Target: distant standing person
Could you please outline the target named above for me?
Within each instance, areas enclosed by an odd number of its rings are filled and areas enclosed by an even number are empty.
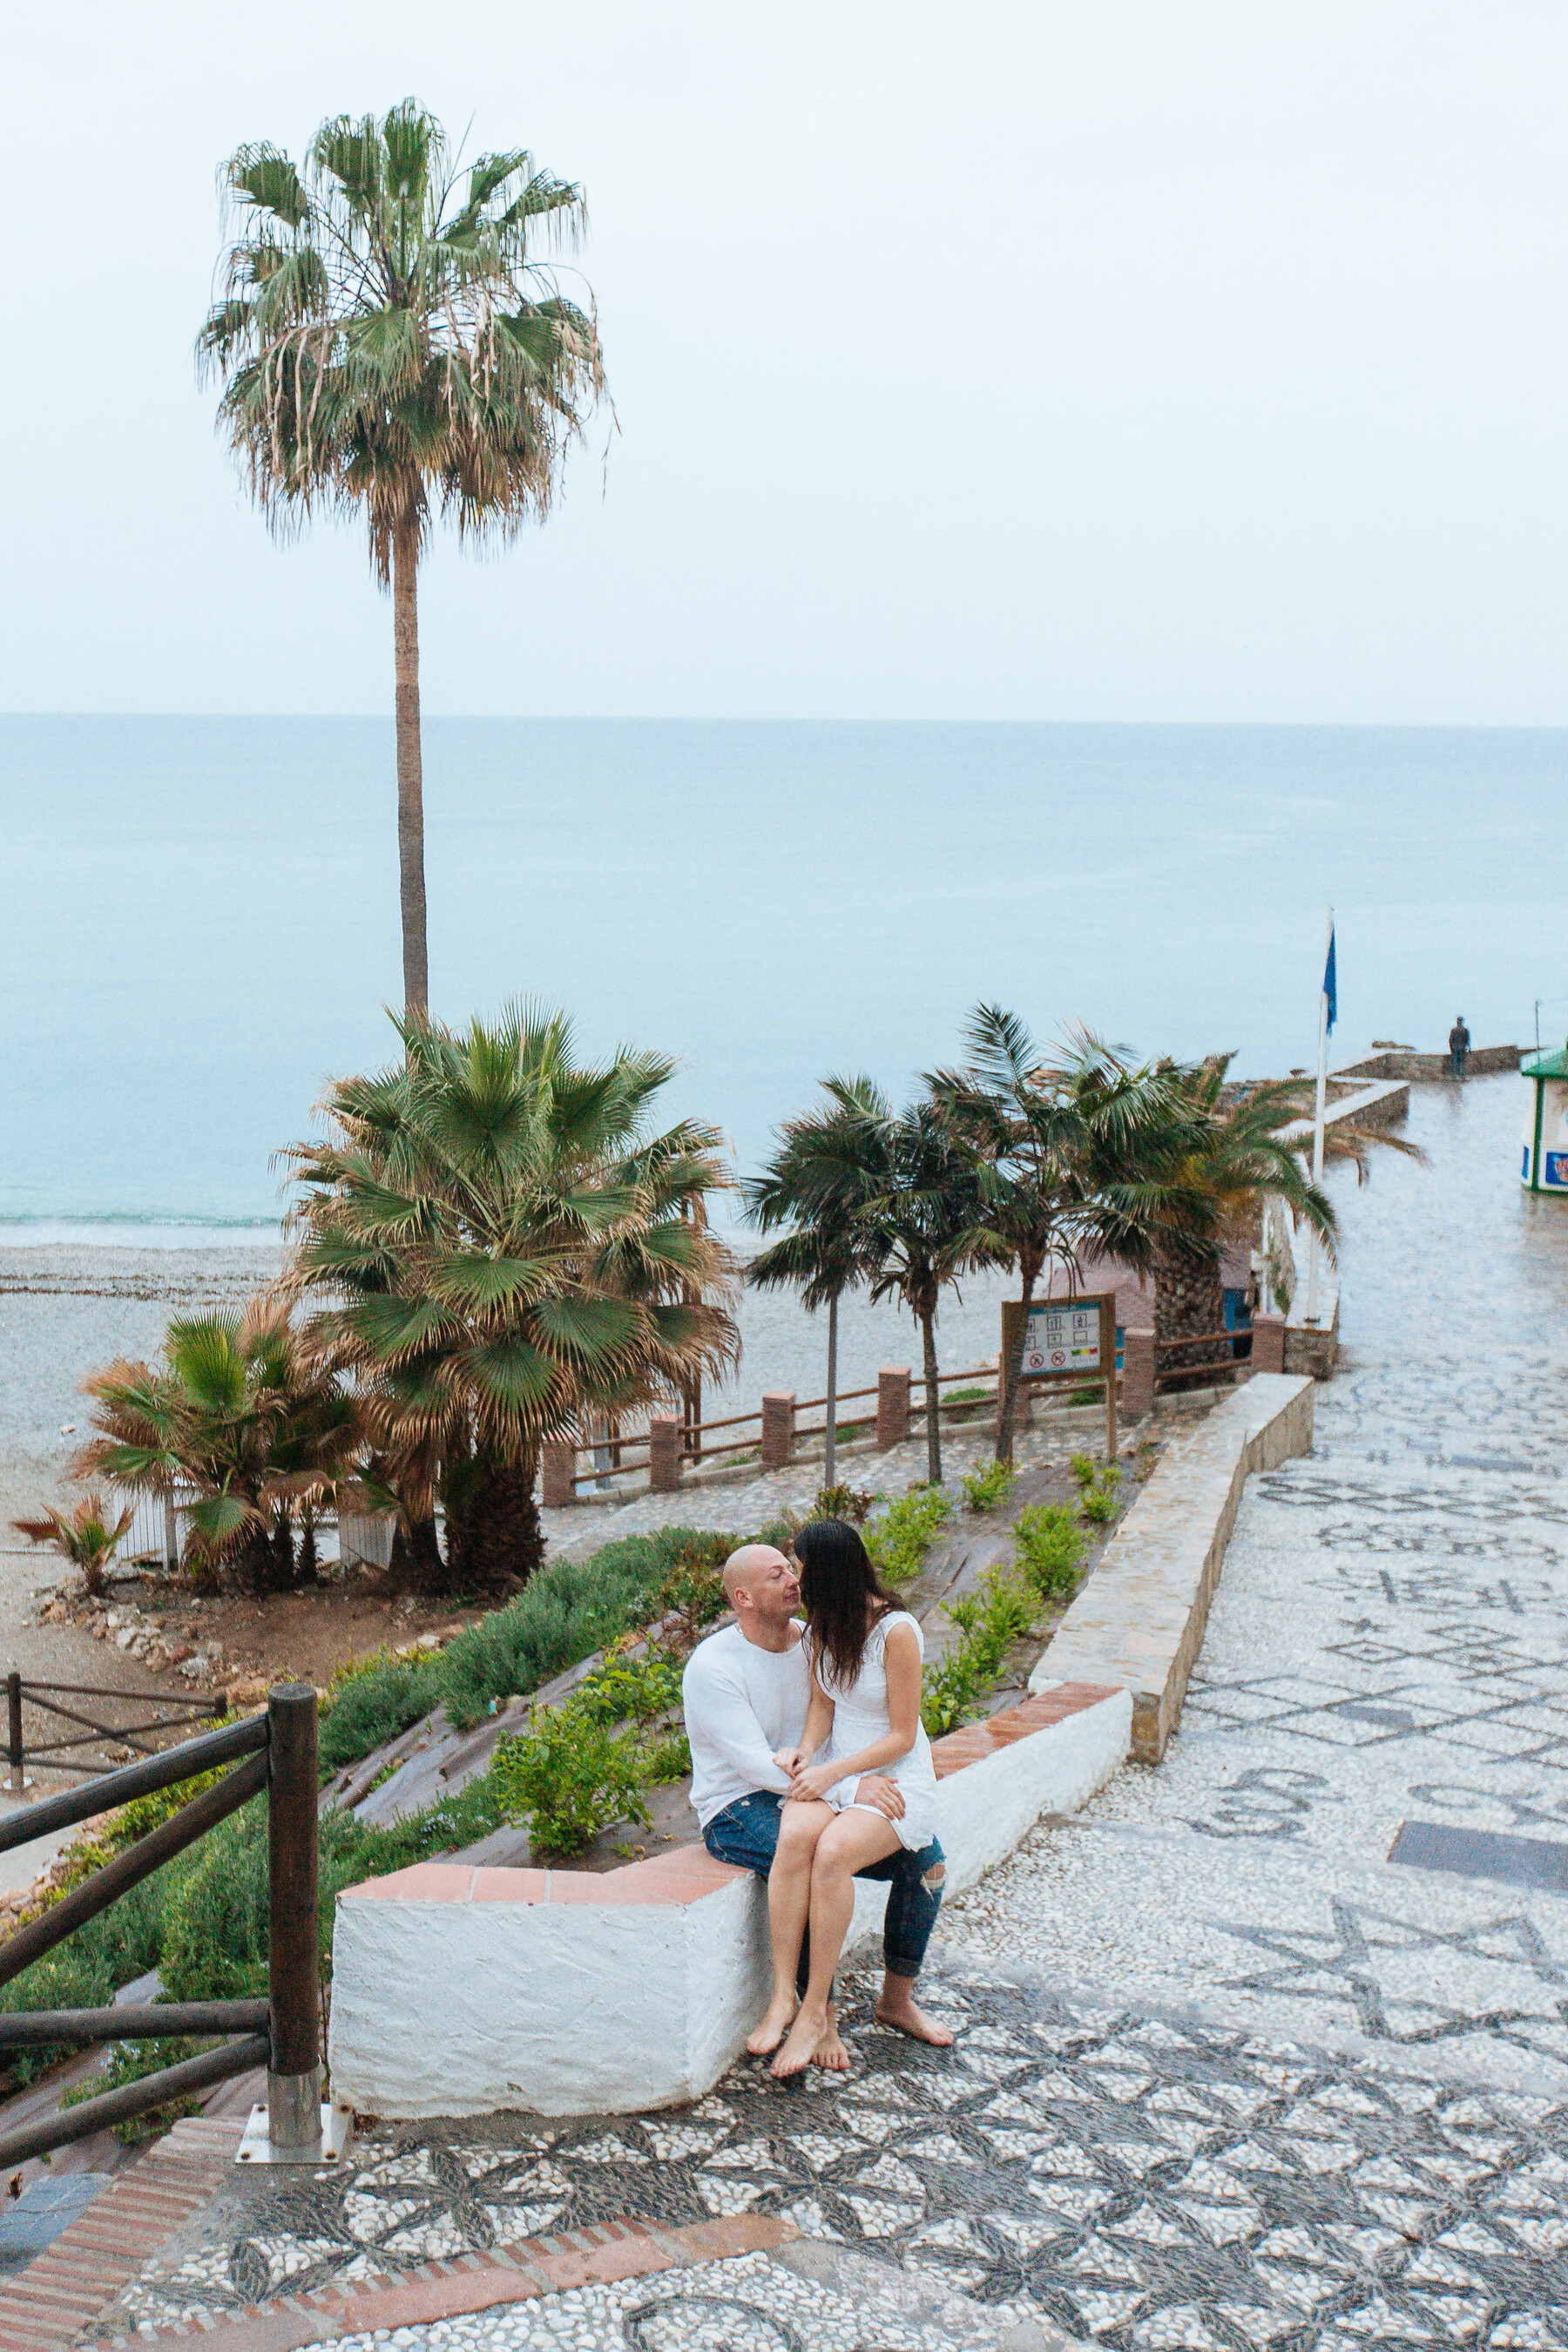
[[[1465,1023],[1464,1015],[1456,1016],[1456,1023],[1449,1034],[1448,1042],[1452,1076],[1458,1079],[1464,1078],[1466,1062],[1471,1041],[1470,1034]]]

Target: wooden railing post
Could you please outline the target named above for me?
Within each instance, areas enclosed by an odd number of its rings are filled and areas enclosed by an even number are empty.
[[[18,1670],[12,1668],[7,1676],[8,1753],[10,1769],[8,1786],[10,1793],[20,1796],[26,1790],[22,1703],[22,1679]]]
[[[320,1973],[318,1900],[318,1713],[315,1689],[307,1683],[274,1686],[268,1696],[269,2013],[271,2045],[268,2079],[268,2137],[272,2151],[302,2159],[321,2151]]]

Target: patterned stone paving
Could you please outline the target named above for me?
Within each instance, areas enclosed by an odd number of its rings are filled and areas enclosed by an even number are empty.
[[[747,2210],[786,2213],[810,2236],[901,2262],[1001,2319],[1043,2318],[1071,2335],[1125,2347],[1364,2344],[1383,2336],[1542,2346],[1568,2342],[1561,2258],[1568,2249],[1568,2099],[1426,2079],[1383,2060],[1335,2056],[1195,2022],[1062,2000],[1037,1981],[964,1974],[948,1966],[939,1997],[962,2036],[955,2059],[915,2047],[864,2021],[853,2029],[857,2072],[847,2084],[775,2084],[762,2066],[745,2065],[692,2110],[539,2129],[377,2137],[342,2176],[263,2188],[197,2245],[174,2248],[124,2299],[133,2323],[167,2323],[198,2301],[209,2312],[503,2239],[637,2212],[674,2223]]]
[[[514,2122],[374,2140],[341,2183],[263,2185],[145,2273],[126,2300],[143,2323],[469,2242],[631,2211],[680,2221],[745,2210],[786,2212],[816,2244],[882,2258],[963,2294],[998,2323],[1036,2321],[1131,2352],[1181,2347],[1340,2352],[1388,2341],[1568,2350],[1568,1900],[1547,1892],[1390,1864],[1389,1848],[1405,1821],[1568,1841],[1568,1216],[1543,1223],[1512,1189],[1514,1081],[1415,1097],[1433,1169],[1388,1168],[1347,1209],[1347,1365],[1320,1398],[1316,1452],[1248,1486],[1181,1731],[1158,1772],[1129,1769],[1071,1826],[1044,1828],[944,1916],[931,1992],[961,2032],[952,2055],[918,2049],[869,2025],[858,1980],[852,2075],[782,2086],[744,2064],[693,2111],[521,2131]],[[884,2338],[819,2306],[799,2312],[689,2276],[563,2315],[554,2336],[543,2310],[468,2340],[672,2347],[876,2346]],[[436,2326],[406,2337],[439,2352]]]

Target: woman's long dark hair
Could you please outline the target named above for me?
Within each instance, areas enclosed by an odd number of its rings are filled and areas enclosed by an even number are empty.
[[[799,1565],[802,1601],[822,1678],[847,1688],[858,1675],[871,1623],[900,1603],[897,1596],[882,1586],[858,1529],[837,1518],[808,1523],[794,1535],[792,1549]]]

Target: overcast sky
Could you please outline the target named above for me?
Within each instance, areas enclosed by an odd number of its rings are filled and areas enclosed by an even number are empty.
[[[458,11],[392,0],[275,0],[260,14],[199,0],[94,1],[14,14],[9,24],[0,704],[21,709],[388,711],[392,627],[354,530],[319,524],[296,546],[274,546],[217,445],[190,359],[219,243],[215,166],[240,141],[267,137],[299,153],[321,116],[419,97],[477,150],[521,142],[589,196],[584,270],[597,297],[619,430],[575,456],[557,515],[497,559],[438,549],[426,568],[422,616],[426,709],[447,713],[1533,722],[1568,721],[1568,345],[1564,298],[1568,14],[1558,0],[473,0]]]

